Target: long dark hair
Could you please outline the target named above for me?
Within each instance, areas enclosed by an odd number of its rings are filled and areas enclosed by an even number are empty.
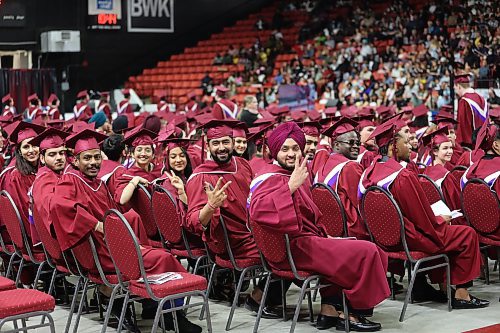
[[[26,175],[36,174],[38,167],[37,168],[38,163],[35,167],[27,161],[22,155],[20,151],[20,147],[16,147],[15,152],[15,156],[16,160],[15,165],[16,168],[21,174]]]
[[[187,180],[191,175],[193,170],[189,155],[184,147],[179,147],[184,154],[186,158],[186,167],[183,172],[183,174],[180,173],[172,169],[171,169],[169,161],[169,154],[166,155],[164,163],[164,171],[170,172],[172,170],[179,177],[183,179],[185,178]]]

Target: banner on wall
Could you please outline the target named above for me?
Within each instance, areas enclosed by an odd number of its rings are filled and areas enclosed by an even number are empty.
[[[174,32],[174,0],[128,0],[127,19],[128,32],[157,33],[170,33]]]
[[[0,1],[0,27],[24,27],[26,24],[26,10],[25,6],[24,1],[7,1],[3,0],[5,1]]]
[[[88,0],[88,19],[87,21],[88,29],[93,30],[120,30],[121,28],[122,11],[121,0]]]

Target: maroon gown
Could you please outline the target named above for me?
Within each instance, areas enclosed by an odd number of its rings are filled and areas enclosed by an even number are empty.
[[[383,162],[380,155],[363,175],[360,181],[359,194],[363,194],[368,187],[377,185],[383,187],[391,193],[402,212],[405,225],[405,233],[407,244],[411,250],[425,252],[429,254],[447,254],[450,260],[451,276],[451,283],[455,285],[467,283],[479,276],[481,263],[478,238],[476,232],[468,226],[456,225],[449,225],[440,217],[435,216],[415,174],[405,168],[393,158]],[[444,282],[444,270],[434,270],[429,274],[433,283]]]
[[[469,92],[471,93],[466,93],[459,99],[457,111],[457,120],[458,122],[456,134],[457,136],[456,140],[458,144],[471,148],[473,147],[472,138],[473,131],[481,127],[487,117],[487,102],[480,95],[475,92]]]
[[[116,161],[108,160],[103,160],[97,177],[103,180],[106,184],[110,192],[114,198],[118,187],[120,177],[124,174],[126,170],[124,166]]]
[[[52,225],[52,221],[50,213],[50,206],[54,195],[56,184],[62,176],[45,166],[38,170],[36,177],[33,183],[32,191],[33,205],[34,209],[38,212],[39,216],[43,218],[43,224],[49,233],[54,236],[55,232]]]
[[[107,210],[117,208],[104,182],[98,178],[90,179],[78,170],[71,167],[66,169],[56,187],[52,203],[51,215],[58,240],[63,251],[73,248],[90,235],[94,240],[101,264],[106,272],[114,273],[115,269],[102,234],[94,230],[98,221],[102,221]],[[148,244],[146,234],[139,217],[132,209],[124,215],[141,242],[143,261],[147,273],[156,274],[171,271],[185,272],[183,266],[169,253],[162,249],[153,248]]]
[[[324,183],[331,187],[338,195],[347,216],[348,232],[349,236],[353,236],[358,239],[369,240],[370,238],[365,226],[359,215],[358,204],[357,188],[361,176],[363,172],[363,167],[354,160],[350,160],[341,154],[332,154],[316,175],[314,182]]]
[[[290,238],[291,249],[297,269],[322,274],[328,282],[336,286],[321,289],[321,295],[325,297],[338,295],[338,287],[342,287],[350,303],[355,309],[371,309],[385,299],[390,293],[386,278],[387,262],[387,255],[373,243],[361,240],[335,239],[327,237],[324,226],[319,222],[321,214],[311,197],[310,183],[307,181],[291,195],[288,185],[291,172],[273,164],[269,164],[259,172],[259,176],[252,183],[252,188],[249,211],[250,219],[272,232],[287,233]],[[279,263],[270,263],[274,269],[290,269],[287,261]]]
[[[186,222],[188,228],[193,234],[201,235],[212,251],[224,258],[226,254],[223,231],[218,218],[222,216],[226,225],[232,250],[235,257],[247,259],[260,257],[254,239],[246,225],[247,217],[246,202],[249,192],[249,186],[252,178],[252,171],[248,162],[240,157],[233,157],[229,163],[222,165],[210,160],[196,168],[186,184],[186,192],[188,199],[188,208]],[[226,190],[227,198],[220,208],[216,209],[205,233],[199,220],[200,211],[207,204],[207,196],[204,190],[204,185],[206,181],[214,187],[221,176],[223,179],[221,187],[228,182],[232,182]]]

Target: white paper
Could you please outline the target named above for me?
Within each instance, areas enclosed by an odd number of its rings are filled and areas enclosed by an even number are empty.
[[[451,215],[452,219],[459,218],[457,217],[462,217],[463,215],[460,210],[455,210],[451,212]]]
[[[155,274],[150,275],[147,277],[147,281],[152,284],[161,284],[174,280],[182,279],[182,275],[179,274],[174,272],[165,272],[167,273]],[[139,282],[145,282],[142,278],[137,281]]]
[[[452,216],[452,213],[448,206],[441,200],[438,201],[431,205],[431,207],[435,216],[445,215],[448,216]]]

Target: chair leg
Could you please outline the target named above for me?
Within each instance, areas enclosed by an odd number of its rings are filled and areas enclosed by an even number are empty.
[[[154,320],[153,325],[151,332],[152,333],[156,333],[158,329],[159,324],[159,320],[162,320],[162,326],[164,331],[165,329],[164,317],[162,314],[163,308],[164,302],[165,304],[166,299],[164,299],[159,302]],[[161,314],[161,318],[160,316]]]
[[[208,299],[211,289],[212,285],[216,267],[215,262],[212,267],[212,268],[209,279],[206,294],[207,292],[207,297]],[[200,313],[199,320],[203,320],[205,311],[204,306],[203,306]]]
[[[212,326],[210,313],[208,301],[208,295],[209,294],[205,293],[201,295],[204,299],[204,307],[206,310],[206,315],[207,329],[208,333],[212,333]]]
[[[44,261],[39,264],[38,267],[35,277],[34,281],[34,285],[33,289],[37,289],[38,280],[39,280],[41,273],[46,262]]]
[[[305,291],[307,288],[309,284],[310,283],[306,280],[303,284],[301,288],[301,292],[300,292],[298,301],[296,305],[295,311],[290,330],[290,333],[293,333],[295,329],[295,327],[297,323],[301,308],[302,301],[304,297],[305,293]]]
[[[285,284],[285,280],[283,279],[281,279],[282,297],[282,305],[283,317],[283,321],[286,322],[287,320],[287,308],[286,297]]]
[[[14,252],[10,257],[8,266],[7,271],[5,277],[10,278],[13,265],[14,259],[16,255]]]
[[[259,308],[257,315],[256,321],[255,321],[253,333],[257,333],[261,318],[263,309],[264,308],[267,297],[267,295],[269,287],[271,280],[271,274],[269,274],[267,279],[265,285]]]
[[[21,261],[20,261],[18,270],[15,282],[16,286],[19,284],[21,274],[24,264],[24,258],[21,258]]]
[[[54,268],[50,283],[49,287],[48,294],[52,295],[53,289],[54,291],[55,279],[57,274],[57,270],[55,269]],[[63,286],[65,286],[64,283],[63,281]],[[63,278],[64,280],[64,277]],[[65,290],[66,292],[66,289]]]
[[[123,324],[126,313],[128,307],[128,303],[130,295],[131,294],[127,291],[125,295],[124,301],[122,307],[117,330],[118,333],[122,333],[121,332],[123,328]]]
[[[111,294],[108,305],[104,320],[103,327],[102,325],[101,333],[105,333],[106,331],[109,320],[111,314],[111,310],[115,300],[117,291],[119,290],[119,284],[115,285]]]
[[[174,326],[174,330],[175,332],[179,332],[179,327],[177,315],[176,310],[172,311],[172,314]],[[168,302],[170,302],[170,307],[171,309],[175,308],[175,304],[173,299],[172,299]]]
[[[235,292],[229,316],[226,325],[226,331],[229,331],[230,329],[231,324],[233,316],[234,316],[234,312],[238,304],[239,297],[241,289],[243,282],[245,279],[246,273],[252,269],[251,267],[247,267],[241,272],[240,276]]]
[[[26,333],[29,331],[25,328],[27,327],[26,320],[27,319],[23,318],[21,320],[21,324],[23,329],[22,331]]]
[[[68,333],[69,331],[72,319],[72,318],[76,304],[77,299],[80,287],[80,285],[83,279],[84,278],[80,277],[79,278],[75,287],[75,289],[68,317],[64,333]]]
[[[483,253],[484,265],[484,271],[486,284],[489,285],[490,283],[490,276],[489,271],[488,258],[487,249],[485,249]]]
[[[394,275],[391,271],[390,276],[390,285],[391,295],[391,299],[394,300],[396,299],[395,295],[394,284]]]
[[[349,333],[350,329],[349,324],[349,309],[347,304],[347,300],[344,291],[342,291],[343,305],[344,319],[345,317],[344,323],[345,321],[345,332],[348,333]]]
[[[313,298],[313,302],[316,302],[319,289],[315,289],[314,291]]]
[[[314,314],[312,300],[311,291],[308,291],[307,294],[308,301],[308,305],[310,321],[312,324],[314,321]],[[318,283],[319,285],[319,280]]]
[[[77,333],[78,331],[79,322],[83,311],[83,306],[86,302],[87,296],[88,286],[89,280],[87,279],[86,278],[84,284],[83,288],[82,297],[81,296],[78,312],[75,320],[75,324],[73,329],[73,333]]]
[[[193,273],[191,273],[196,275],[199,269],[199,265],[201,261],[205,257],[201,256],[197,258],[195,265],[193,269]],[[185,301],[185,305],[189,305],[191,297],[192,296],[188,296]],[[188,309],[188,308],[187,307],[184,311],[187,315]]]
[[[418,270],[420,265],[420,261],[417,261],[411,272],[411,279],[408,288],[403,307],[399,320],[401,322],[403,322],[405,314],[408,304],[410,300],[413,287]]]
[[[451,312],[452,310],[452,303],[451,284],[450,264],[448,258],[446,258],[447,265],[446,268],[446,277],[447,289],[448,307],[448,311]]]

